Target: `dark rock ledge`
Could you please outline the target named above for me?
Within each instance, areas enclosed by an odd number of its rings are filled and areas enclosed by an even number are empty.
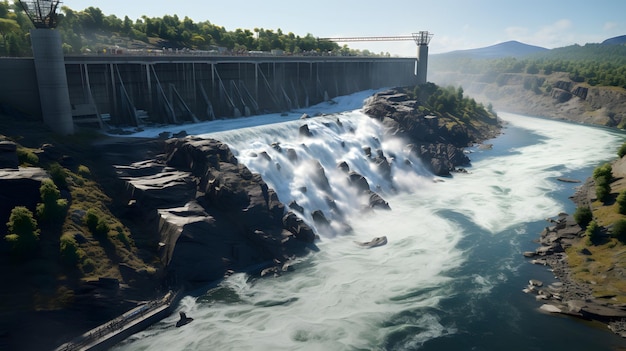
[[[626,338],[626,305],[609,303],[605,300],[593,297],[591,285],[572,279],[571,270],[566,260],[565,249],[584,236],[585,232],[574,220],[572,216],[562,213],[555,219],[547,219],[551,223],[542,232],[539,239],[540,247],[531,252],[525,252],[524,256],[530,258],[532,263],[550,267],[558,281],[548,286],[537,280],[531,279],[523,292],[536,294],[536,300],[545,302],[540,308],[544,312],[562,314],[590,320],[595,320],[607,324],[610,330],[622,337]]]
[[[270,265],[276,266],[276,272],[284,269],[296,257],[314,249],[315,233],[292,212],[286,212],[273,189],[268,187],[259,174],[252,173],[246,166],[240,164],[226,145],[216,140],[188,137],[165,140],[165,153],[153,159],[116,167],[118,176],[126,185],[126,192],[119,195],[124,203],[128,203],[127,215],[153,229],[157,236],[153,238],[161,259],[166,268],[167,284],[194,286],[219,279],[233,271],[248,270],[252,267],[259,267],[258,272]]]

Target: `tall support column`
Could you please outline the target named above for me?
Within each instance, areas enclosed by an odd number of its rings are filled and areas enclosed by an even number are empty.
[[[60,33],[56,30],[37,28],[30,31],[33,54],[41,106],[44,123],[54,131],[60,134],[65,135],[74,134],[74,128],[65,66]]]
[[[428,45],[433,35],[427,31],[420,31],[420,32],[412,34],[415,42],[418,47],[417,60],[417,85],[425,84],[427,81],[428,55]]]

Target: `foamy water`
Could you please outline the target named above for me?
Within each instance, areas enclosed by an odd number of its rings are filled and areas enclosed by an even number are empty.
[[[472,149],[470,172],[435,182],[419,161],[404,152],[403,141],[384,139],[380,125],[357,110],[306,120],[298,120],[219,132],[208,123],[202,128],[194,128],[195,133],[225,141],[251,170],[259,173],[285,204],[293,200],[307,209],[304,218],[310,222],[310,211],[322,209],[329,218],[337,219],[324,197],[332,195],[338,208],[352,228],[352,232],[320,232],[319,250],[301,259],[292,271],[277,277],[259,278],[240,273],[229,277],[216,288],[202,290],[183,299],[180,308],[195,320],[183,328],[173,327],[178,316],[173,316],[134,336],[120,346],[120,350],[327,350],[501,349],[530,349],[540,339],[541,345],[561,345],[571,342],[571,349],[602,349],[607,345],[596,341],[598,331],[589,331],[579,324],[563,329],[562,334],[582,327],[585,332],[566,337],[560,334],[562,319],[546,319],[533,311],[532,301],[520,292],[527,264],[521,255],[521,246],[537,237],[541,220],[566,209],[572,186],[557,182],[555,177],[577,175],[614,156],[624,136],[607,130],[503,113],[499,116],[509,123],[504,135],[494,140],[493,150]],[[368,179],[371,189],[380,193],[390,203],[391,211],[362,212],[363,200],[347,185],[346,176],[335,167],[341,160]],[[392,181],[385,180],[363,153],[363,146],[381,150],[393,162]],[[320,190],[311,178],[311,160],[320,161],[330,181],[330,190]],[[385,234],[390,242],[386,246],[369,249],[358,247],[353,241],[366,241]],[[344,99],[340,105],[350,107],[364,99],[363,94]],[[315,137],[300,137],[298,129],[305,122]],[[552,334],[546,334],[534,329],[543,323],[551,326]],[[286,149],[294,149],[299,159],[293,162],[286,155]],[[279,143],[283,152],[278,152],[272,143]],[[270,161],[260,155],[264,152],[270,156]]]

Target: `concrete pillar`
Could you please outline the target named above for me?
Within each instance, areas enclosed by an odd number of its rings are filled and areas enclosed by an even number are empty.
[[[428,57],[428,45],[418,45],[418,57],[417,82],[419,85],[427,83],[427,79]]]
[[[45,29],[32,29],[30,33],[41,106],[44,123],[55,132],[63,135],[74,134],[74,129],[70,100],[61,39],[60,34],[57,30]]]

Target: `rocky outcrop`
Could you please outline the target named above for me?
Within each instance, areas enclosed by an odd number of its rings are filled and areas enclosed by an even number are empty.
[[[34,213],[36,208],[37,203],[41,201],[40,190],[41,182],[49,177],[48,173],[42,169],[35,166],[30,168],[21,168],[15,169],[11,168],[5,169],[0,169],[0,234],[5,233],[6,229],[4,225],[8,221],[10,213],[15,206],[25,206]]]
[[[386,133],[408,139],[412,149],[436,175],[446,176],[457,169],[457,167],[467,165],[471,162],[463,152],[463,148],[475,143],[483,141],[496,135],[499,131],[500,127],[495,120],[493,125],[482,128],[475,128],[451,118],[438,117],[426,114],[419,109],[420,104],[415,100],[410,99],[408,95],[396,89],[377,93],[369,100],[364,108],[364,112],[371,117],[377,119],[383,123]],[[382,166],[386,165],[381,161]]]
[[[142,211],[147,220],[153,222],[152,227],[158,228],[160,257],[167,268],[169,283],[178,285],[215,280],[232,270],[240,270],[270,262],[285,262],[305,252],[315,239],[313,232],[305,223],[286,219],[292,218],[276,195],[258,175],[251,172],[244,165],[240,164],[226,145],[216,140],[189,137],[182,139],[170,139],[165,142],[165,153],[160,158],[116,167],[120,177],[126,182],[128,202]]]

